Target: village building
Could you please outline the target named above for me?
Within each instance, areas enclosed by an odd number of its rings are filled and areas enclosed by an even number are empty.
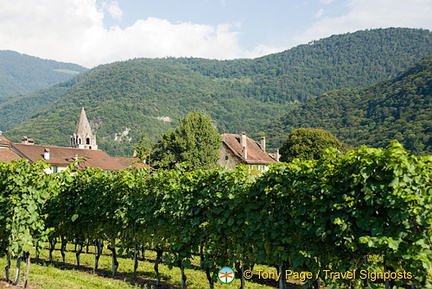
[[[70,138],[70,147],[64,147],[41,145],[36,145],[33,139],[27,137],[23,137],[21,143],[13,143],[0,133],[0,162],[7,162],[23,158],[33,162],[44,160],[51,167],[45,171],[48,173],[53,173],[66,170],[71,163],[78,161],[74,168],[80,170],[90,167],[113,171],[128,168],[150,167],[135,157],[111,157],[105,152],[98,149],[96,137],[93,133],[84,108],[82,108],[74,131]],[[231,169],[240,164],[246,165],[250,173],[255,174],[268,170],[268,165],[279,162],[279,155],[277,150],[275,154],[270,154],[266,152],[265,136],[261,138],[261,142],[259,143],[250,138],[244,133],[239,135],[233,134],[223,133],[220,151],[219,165]]]
[[[0,162],[11,162],[12,160],[21,159],[21,157],[11,149],[11,145],[12,145],[11,141],[9,140],[0,132]]]
[[[70,139],[70,146],[73,148],[86,149],[97,150],[98,148],[96,142],[96,138],[92,131],[83,106],[74,132]]]
[[[35,162],[39,160],[44,160],[51,167],[45,171],[48,173],[53,173],[66,170],[71,163],[78,161],[74,169],[85,169],[89,167],[98,168],[105,170],[114,171],[127,168],[138,167],[147,167],[147,165],[141,163],[138,158],[117,158],[111,157],[105,152],[97,148],[96,136],[92,133],[91,128],[84,109],[82,108],[75,130],[70,139],[70,147],[64,147],[40,145],[36,145],[33,139],[24,136],[21,143],[12,143],[4,136],[0,134],[0,161],[4,161],[9,162],[15,159],[19,159],[23,158],[27,159],[31,162]]]
[[[221,135],[222,139],[222,145],[220,149],[220,154],[219,165],[226,168],[232,169],[239,164],[243,164],[247,166],[249,172],[258,174],[268,170],[268,165],[279,162],[279,157],[278,150],[274,156],[266,152],[265,136],[261,138],[261,144],[248,137],[244,131],[241,135],[224,133]]]

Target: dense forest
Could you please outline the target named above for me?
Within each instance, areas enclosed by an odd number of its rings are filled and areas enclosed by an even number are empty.
[[[12,97],[10,96],[3,96],[3,101],[0,95],[0,109],[2,113],[0,116],[0,130],[4,131],[30,118],[34,118],[41,111],[51,106],[59,99],[67,95],[71,87],[75,84],[80,81],[82,75],[78,75],[70,80],[57,84],[46,89],[36,91],[28,94],[16,95]],[[30,131],[28,134],[32,134]]]
[[[20,94],[36,91],[70,79],[79,73],[88,70],[81,66],[74,64],[58,62],[53,60],[46,60],[12,51],[0,51],[0,96],[4,96],[0,100],[0,104],[7,99],[5,96],[11,97]]]
[[[268,130],[273,137],[273,143],[280,143],[284,140],[285,132],[300,127],[324,128],[332,132],[342,141],[353,146],[366,145],[374,147],[385,147],[391,139],[395,139],[402,143],[407,149],[416,154],[432,154],[432,54],[431,54],[397,77],[363,89],[347,89],[332,91],[303,104],[294,109],[279,122],[275,122]]]
[[[38,143],[67,146],[81,107],[85,107],[89,118],[97,135],[99,147],[114,155],[131,155],[133,143],[137,143],[144,132],[154,141],[163,133],[178,124],[178,120],[191,111],[205,112],[211,117],[219,131],[236,133],[243,131],[254,137],[265,134],[269,124],[273,123],[300,103],[320,98],[323,93],[337,89],[365,87],[398,75],[423,57],[432,53],[432,33],[427,30],[395,28],[355,32],[331,37],[295,47],[286,51],[254,59],[245,59],[224,61],[190,58],[137,59],[100,66],[84,73],[69,81],[39,92],[26,95],[9,102],[1,107],[0,130],[8,130],[7,135],[16,142],[23,135],[32,136]],[[17,115],[17,111],[27,112]]]
[[[240,79],[247,80],[246,85],[249,95],[264,102],[271,101],[282,103],[286,101],[294,102],[307,100],[314,96],[318,96],[328,91],[343,87],[362,87],[396,75],[407,68],[407,64],[412,65],[421,58],[431,53],[432,37],[431,31],[396,28],[361,31],[334,36],[298,46],[286,51],[250,60],[229,61],[221,62],[201,61],[194,59],[179,60],[200,73],[222,79]]]

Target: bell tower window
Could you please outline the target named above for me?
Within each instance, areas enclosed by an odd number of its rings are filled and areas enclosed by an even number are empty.
[[[96,138],[93,134],[91,130],[91,127],[87,118],[84,108],[82,108],[73,136],[73,141],[71,141],[71,146],[76,148],[89,149],[87,148],[93,149],[97,149]]]

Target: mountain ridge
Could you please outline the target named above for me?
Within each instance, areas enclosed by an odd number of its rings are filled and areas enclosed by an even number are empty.
[[[22,135],[28,135],[45,144],[66,146],[80,110],[83,105],[98,137],[98,146],[113,155],[131,155],[132,145],[139,140],[140,134],[144,132],[154,141],[164,132],[175,127],[179,118],[194,110],[204,112],[211,116],[220,132],[238,133],[245,130],[252,137],[266,134],[267,125],[277,120],[300,103],[310,101],[331,90],[367,86],[380,81],[394,77],[412,65],[420,58],[432,53],[432,32],[420,29],[391,28],[363,31],[334,36],[256,59],[223,61],[192,58],[136,59],[102,65],[81,74],[75,78],[46,90],[24,96],[21,100],[8,103],[8,108],[1,108],[10,119],[14,117],[13,112],[22,111],[23,103],[34,102],[28,109],[29,115],[8,123],[7,132],[11,139],[19,140]],[[383,51],[383,43],[392,48]],[[44,100],[43,106],[37,103],[38,98]],[[0,124],[7,122],[0,117]]]
[[[76,64],[60,62],[53,60],[44,59],[9,50],[0,50],[0,96],[13,96],[31,92],[48,87],[67,80],[73,77],[77,74],[85,71],[88,69]]]
[[[270,132],[270,138],[276,143],[281,144],[287,132],[299,127],[325,128],[333,133],[342,141],[352,146],[365,145],[375,147],[385,147],[390,140],[396,139],[414,154],[432,154],[432,53],[398,76],[391,79],[382,81],[374,85],[364,88],[336,90],[329,92],[314,100],[303,104],[294,109],[268,128]]]

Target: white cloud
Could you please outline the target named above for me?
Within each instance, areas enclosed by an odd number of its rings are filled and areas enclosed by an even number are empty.
[[[106,10],[113,19],[117,20],[121,20],[123,15],[123,10],[121,9],[117,0],[113,0],[109,1],[104,1],[102,4],[102,8]]]
[[[42,57],[70,61],[80,60],[77,56],[83,53],[83,49],[88,42],[92,40],[93,35],[100,33],[103,26],[103,14],[95,9],[95,2],[83,0],[35,0],[31,1],[21,0],[15,0],[3,5],[0,11],[0,49],[8,49]]]
[[[132,25],[123,29],[117,26],[106,28],[103,22],[105,9],[114,17],[121,17],[122,13],[117,1],[110,1],[106,3],[102,10],[98,10],[96,0],[15,0],[9,2],[5,9],[0,9],[0,49],[9,49],[36,56],[81,64],[90,67],[100,64],[137,57],[192,56],[210,58],[231,58],[244,57],[245,51],[239,46],[239,24],[222,24],[214,26],[191,23],[172,23],[167,20],[152,18],[137,21]]]
[[[127,27],[120,28],[119,26],[105,27],[103,18],[109,16],[119,21],[124,15],[118,0],[105,0],[99,8],[96,0],[0,0],[0,49],[8,49],[40,57],[81,64],[90,68],[99,64],[139,57],[189,56],[222,59],[255,57],[284,50],[294,45],[305,43],[335,34],[350,32],[363,29],[385,27],[411,27],[432,29],[432,0],[348,0],[349,13],[338,17],[326,17],[328,11],[317,11],[315,23],[300,32],[283,47],[273,47],[263,44],[247,50],[243,48],[240,42],[242,28],[240,23],[222,23],[218,25],[207,25],[188,22],[174,23],[164,19],[154,18],[141,19]],[[326,5],[335,0],[320,0]],[[278,37],[287,39],[288,35],[278,34]],[[222,4],[227,4],[227,0],[220,0]],[[264,17],[262,21],[270,21]],[[273,31],[272,33],[284,33]]]
[[[122,54],[130,57],[142,55],[149,57],[180,56],[186,56],[209,57],[213,58],[234,57],[241,52],[237,40],[237,32],[233,31],[231,25],[220,25],[216,27],[191,23],[178,23],[174,24],[166,20],[155,18],[149,18],[145,20],[139,20],[131,26],[123,30],[119,28],[106,32],[107,41],[114,41],[111,43],[119,48],[117,49],[112,49],[112,54],[118,54],[114,57],[121,57]]]
[[[409,1],[403,0],[349,0],[348,5],[350,10],[347,14],[337,17],[326,17],[322,18],[307,29],[294,38],[293,44],[297,44],[306,43],[312,40],[316,40],[338,34],[360,30],[377,28],[398,27],[406,27],[432,29],[432,23],[431,19],[432,11],[432,1],[428,0],[413,0]]]

